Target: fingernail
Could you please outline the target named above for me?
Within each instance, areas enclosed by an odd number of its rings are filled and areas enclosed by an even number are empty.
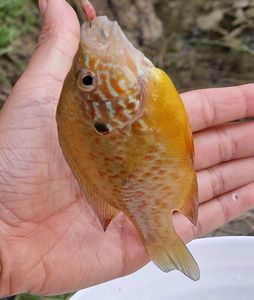
[[[48,4],[48,0],[39,0],[39,7],[41,14],[44,14],[45,10],[46,11]]]

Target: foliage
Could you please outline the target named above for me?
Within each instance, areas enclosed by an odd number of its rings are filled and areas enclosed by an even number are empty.
[[[209,87],[231,85],[250,82],[253,82],[252,69],[254,62],[254,0],[226,0],[222,1],[218,0],[211,1],[201,0],[193,0],[189,1],[181,0],[170,0],[166,6],[165,0],[157,0],[157,11],[164,24],[165,36],[160,48],[160,52],[155,54],[157,60],[160,66],[168,70],[175,80],[181,90],[203,87]]]
[[[24,20],[24,16],[27,14],[26,9],[27,1],[21,0],[1,0],[0,5],[0,56],[11,51],[14,40],[21,34],[23,29],[25,26],[20,22]],[[26,19],[25,22],[30,21]],[[30,20],[31,16],[28,16]]]
[[[4,101],[9,92],[11,87],[15,82],[18,76],[23,70],[31,53],[34,48],[38,31],[40,19],[36,0],[0,0],[0,108],[1,106],[1,101]]]

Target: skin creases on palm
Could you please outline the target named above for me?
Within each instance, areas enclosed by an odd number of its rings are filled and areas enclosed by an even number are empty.
[[[47,14],[47,29],[26,71],[17,82],[0,115],[0,200],[1,204],[0,217],[0,246],[2,270],[1,277],[0,295],[15,294],[28,291],[37,294],[58,294],[83,288],[133,272],[149,260],[134,228],[128,220],[121,214],[115,218],[105,234],[102,230],[99,223],[83,196],[64,159],[58,144],[55,117],[55,112],[63,81],[67,74],[78,46],[79,36],[79,24],[75,15],[66,2],[57,0],[51,2]],[[203,235],[241,214],[253,206],[254,181],[253,174],[253,121],[233,124],[226,123],[237,119],[254,116],[253,96],[254,86],[250,84],[237,87],[194,91],[182,95],[194,135],[195,155],[195,167],[197,171],[200,205],[199,210],[198,229],[194,230],[190,223],[177,214],[174,219],[174,224],[178,233],[186,242],[197,236]],[[232,192],[239,197],[236,202],[232,202]],[[57,38],[56,32],[61,33],[61,39]],[[61,9],[61,16],[56,12]]]

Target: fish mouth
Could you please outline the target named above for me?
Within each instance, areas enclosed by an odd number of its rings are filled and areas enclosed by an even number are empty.
[[[95,122],[94,125],[95,128],[98,133],[102,135],[107,135],[111,132],[110,131],[106,124],[104,123]]]

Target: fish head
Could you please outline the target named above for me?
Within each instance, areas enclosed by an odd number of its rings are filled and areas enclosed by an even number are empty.
[[[77,55],[75,67],[75,73],[77,78],[78,94],[84,103],[84,107],[96,131],[103,135],[108,134],[115,129],[122,129],[127,125],[132,123],[142,115],[146,98],[146,85],[148,81],[148,69],[154,65],[139,51],[132,45],[122,31],[117,22],[108,20],[107,17],[98,17],[92,21],[91,25],[86,23],[81,27],[81,41],[80,48]]]

